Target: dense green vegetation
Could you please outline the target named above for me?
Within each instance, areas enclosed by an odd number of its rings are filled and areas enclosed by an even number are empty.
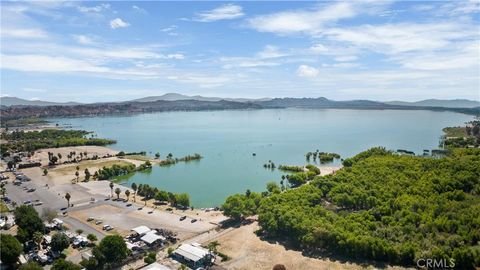
[[[100,180],[108,180],[119,176],[123,176],[132,173],[136,171],[141,171],[145,170],[150,169],[152,165],[149,161],[147,161],[141,165],[137,169],[134,164],[122,165],[115,164],[110,167],[104,167],[100,169],[94,173],[94,178]]]
[[[316,162],[317,158],[319,159],[320,163],[324,163],[331,162],[335,159],[339,159],[340,157],[340,155],[336,153],[321,152],[318,150],[317,150],[313,152],[307,152],[305,156],[308,163],[313,157],[313,161]]]
[[[17,234],[17,238],[23,243],[24,243],[32,239],[33,235],[37,232],[44,234],[45,228],[42,220],[39,216],[37,211],[35,210],[33,206],[22,205],[14,209],[14,214],[15,222],[18,227]]]
[[[455,148],[476,147],[480,147],[480,118],[476,116],[475,120],[468,122],[466,126],[462,127],[447,127],[443,129],[445,135],[440,144],[444,143],[445,148]]]
[[[92,249],[92,253],[93,257],[87,260],[83,260],[80,264],[87,270],[112,269],[121,264],[126,259],[130,252],[130,250],[128,249],[124,240],[120,235],[107,235],[101,240],[99,244]]]
[[[3,263],[7,265],[11,265],[15,264],[18,259],[18,258],[22,251],[22,246],[20,242],[13,236],[8,234],[0,234],[0,255],[2,262]]]
[[[13,119],[3,121],[3,118],[0,122],[1,127],[5,127],[7,129],[10,127],[18,127],[31,125],[46,124],[49,122],[47,121],[37,117],[27,117],[29,118]]]
[[[135,193],[145,198],[146,200],[153,199],[164,202],[169,202],[173,206],[186,207],[190,207],[190,196],[186,193],[179,193],[177,194],[159,189],[151,186],[147,184],[139,184],[138,186],[134,183],[132,183],[132,189],[134,189]]]
[[[10,133],[2,133],[0,137],[9,142],[1,144],[0,149],[3,156],[5,153],[26,151],[29,152],[44,148],[54,148],[70,146],[93,145],[98,145],[102,146],[115,143],[115,140],[96,138],[86,138],[89,132],[81,130],[68,130],[46,129],[48,130],[26,132],[22,131],[14,131]]]
[[[188,155],[180,158],[174,158],[172,154],[170,152],[165,159],[160,161],[159,164],[161,166],[167,166],[175,164],[179,162],[188,162],[202,159],[203,157],[199,154],[196,153],[192,155]]]
[[[382,148],[374,148],[345,160],[345,167],[334,174],[322,177],[318,176],[308,184],[280,193],[273,193],[263,197],[259,195],[235,195],[228,197],[223,207],[226,215],[237,219],[257,213],[262,232],[265,236],[291,240],[302,248],[311,252],[320,251],[349,256],[353,258],[372,259],[404,265],[414,265],[416,260],[420,258],[454,259],[457,269],[469,269],[480,265],[480,194],[480,149],[455,149],[450,156],[439,159],[396,155]]]
[[[279,167],[278,167],[280,170],[294,172],[302,172],[304,171],[304,167],[300,166],[290,165],[279,165]]]

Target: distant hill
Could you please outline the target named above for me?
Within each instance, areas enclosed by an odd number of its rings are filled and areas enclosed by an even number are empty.
[[[72,102],[61,103],[57,102],[52,102],[37,100],[28,100],[15,97],[0,97],[0,105],[5,106],[52,106],[56,105],[63,106],[69,106],[78,105],[82,103]]]
[[[479,107],[480,105],[480,101],[476,101],[464,99],[447,100],[431,99],[428,99],[419,101],[415,102],[395,101],[388,102],[385,102],[385,104],[405,106],[415,106],[432,107],[436,107],[459,108],[470,108]]]
[[[161,100],[166,101],[192,100],[201,101],[218,101],[222,100],[238,102],[248,102],[261,101],[270,100],[270,98],[253,99],[243,98],[230,98],[210,97],[206,97],[198,95],[192,96],[184,95],[176,93],[169,93],[159,96],[151,96],[138,99],[136,99],[126,102],[148,102]]]
[[[142,113],[169,111],[197,111],[220,110],[234,110],[257,109],[262,109],[262,106],[254,103],[248,103],[228,101],[223,100],[219,101],[178,100],[172,101],[156,100],[158,101],[142,102],[112,103],[101,103],[66,106],[57,105],[53,106],[1,106],[2,121],[6,121],[14,119],[33,117],[63,117],[90,116],[112,114],[119,114]]]
[[[382,109],[395,108],[399,106],[385,104],[380,102],[365,100],[338,101],[330,100],[323,97],[318,98],[276,98],[271,100],[256,102],[255,103],[259,104],[265,107],[288,107],[311,108],[349,108],[356,109],[354,108],[369,109]]]

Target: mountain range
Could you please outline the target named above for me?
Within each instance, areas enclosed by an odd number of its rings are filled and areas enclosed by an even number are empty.
[[[262,98],[258,99],[238,98],[205,97],[199,95],[191,96],[174,93],[168,93],[160,96],[152,96],[121,102],[109,102],[109,104],[114,103],[148,102],[161,101],[175,101],[186,100],[207,101],[214,102],[223,100],[237,102],[247,102],[256,103],[268,107],[321,107],[328,108],[349,106],[358,107],[378,107],[401,106],[428,107],[461,108],[469,108],[480,107],[480,101],[469,100],[465,99],[446,100],[434,99],[428,99],[414,102],[398,101],[382,102],[366,100],[336,101],[322,97],[316,98]],[[80,105],[83,103],[73,102],[55,102],[36,100],[28,100],[15,97],[0,97],[0,105],[5,106],[69,106]]]

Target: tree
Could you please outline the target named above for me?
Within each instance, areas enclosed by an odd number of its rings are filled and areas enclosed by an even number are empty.
[[[91,233],[87,235],[87,238],[91,243],[92,244],[98,240],[96,235]]]
[[[282,264],[277,264],[271,269],[274,270],[286,270],[286,267]]]
[[[100,242],[98,246],[98,251],[103,255],[105,262],[110,264],[115,263],[119,263],[124,260],[127,256],[129,251],[122,237],[118,235],[106,235]]]
[[[132,190],[133,188],[134,194],[134,202],[136,202],[136,200],[137,188],[138,188],[136,183],[132,183],[131,186]]]
[[[19,240],[23,243],[31,239],[35,232],[44,232],[45,228],[43,222],[39,216],[36,210],[31,206],[23,205],[16,208],[14,212],[15,222],[19,228],[17,232],[17,236]]]
[[[125,194],[127,198],[127,203],[129,200],[130,192],[127,188],[125,191]]]
[[[281,192],[281,190],[277,183],[272,181],[273,182],[268,182],[267,185],[267,191],[271,194],[277,194]]]
[[[42,211],[42,216],[41,214],[42,219],[46,220],[46,221],[50,222],[54,221],[52,220],[57,217],[57,213],[56,211],[49,208],[43,208]]]
[[[182,194],[177,194],[175,195],[177,204],[184,207],[189,207],[190,205],[190,199],[188,194],[186,193],[180,193]]]
[[[51,245],[51,249],[54,251],[61,252],[65,249],[69,247],[70,243],[70,241],[68,237],[63,233],[56,233],[52,236]]]
[[[83,229],[77,229],[76,232],[79,236],[80,235],[84,232]]]
[[[111,190],[111,197],[113,197],[113,191],[114,185],[112,181],[111,183],[110,181],[109,186]]]
[[[87,167],[84,171],[85,177],[85,181],[89,181],[90,177],[91,177],[91,173],[89,171]]]
[[[225,215],[232,218],[237,221],[241,219],[244,207],[244,201],[240,195],[234,195],[228,197],[222,207]]]
[[[158,159],[160,158],[160,153],[158,152],[155,154],[155,158]]]
[[[48,174],[48,170],[45,168],[43,171],[43,175],[46,176]]]
[[[78,169],[75,173],[76,179],[78,183],[79,174],[80,176]]]
[[[29,261],[28,263],[24,264],[19,267],[19,270],[43,270],[43,267],[42,267],[37,263],[33,261]]]
[[[207,246],[210,252],[215,253],[217,253],[217,247],[221,245],[220,244],[218,241],[214,241],[210,242]]]
[[[71,195],[68,193],[66,193],[65,198],[66,199],[68,204],[67,207],[70,207],[70,203]]]
[[[22,246],[21,244],[14,236],[5,234],[0,234],[0,255],[2,262],[8,265],[12,265],[15,264],[22,251]]]
[[[117,187],[115,190],[115,192],[117,196],[117,200],[119,200],[119,196],[121,192],[121,189]]]
[[[64,260],[65,259],[57,259],[53,264],[51,270],[81,270],[81,267],[78,265],[72,262]]]
[[[169,198],[168,193],[167,191],[161,190],[156,193],[154,198],[156,199],[154,200],[161,201],[168,201]]]
[[[35,242],[40,250],[41,250],[41,244],[43,240],[43,234],[40,232],[34,232],[33,237],[32,237],[34,242]]]

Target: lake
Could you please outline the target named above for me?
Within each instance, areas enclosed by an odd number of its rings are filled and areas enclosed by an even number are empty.
[[[424,149],[437,149],[443,127],[460,125],[474,117],[457,113],[414,110],[348,110],[326,109],[265,109],[263,110],[232,111],[174,112],[166,112],[125,116],[107,116],[76,118],[61,118],[52,120],[61,125],[70,125],[75,129],[82,129],[95,132],[99,137],[116,139],[118,143],[110,147],[115,149],[132,152],[145,151],[152,157],[158,151],[163,159],[170,152],[176,157],[197,153],[205,157],[201,160],[164,167],[155,166],[150,173],[138,173],[129,178],[124,185],[130,186],[131,182],[149,184],[171,192],[185,192],[190,194],[192,205],[196,207],[208,207],[220,205],[228,195],[243,192],[247,189],[254,191],[264,191],[266,182],[273,181],[279,182],[283,173],[277,170],[272,171],[264,168],[263,164],[270,160],[277,164],[304,165],[306,152],[318,150],[339,153],[342,157],[348,157],[374,146],[383,146],[389,149],[405,149],[421,154]]]

